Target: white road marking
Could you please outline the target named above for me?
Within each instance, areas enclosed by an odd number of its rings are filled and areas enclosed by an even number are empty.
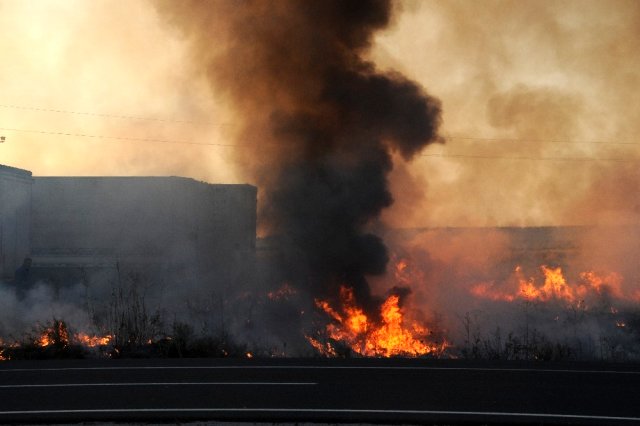
[[[111,383],[70,383],[48,384],[28,384],[6,385],[0,385],[0,389],[33,388],[49,388],[72,387],[90,387],[113,386],[202,386],[313,386],[318,384],[313,382],[120,382],[113,382]]]
[[[593,370],[578,369],[580,370],[565,369],[509,368],[471,367],[438,367],[418,366],[414,367],[390,366],[305,366],[249,365],[232,365],[230,366],[141,366],[137,367],[133,366],[113,367],[74,367],[52,368],[0,368],[0,373],[17,372],[79,371],[105,371],[128,370],[223,370],[248,369],[309,370],[319,369],[334,370],[403,370],[410,371],[414,370],[425,371],[471,371],[494,372],[534,372],[557,373],[581,373],[604,374],[619,374],[640,375],[640,371]]]
[[[289,408],[171,408],[146,409],[95,409],[73,410],[32,410],[0,411],[0,416],[23,415],[85,414],[103,414],[116,413],[125,414],[148,413],[213,413],[251,413],[312,414],[320,413],[327,414],[376,414],[399,415],[443,415],[475,417],[480,416],[484,418],[491,417],[516,417],[535,418],[586,420],[609,421],[621,421],[636,422],[640,421],[640,417],[607,416],[591,415],[567,414],[532,413],[504,412],[460,411],[418,410],[386,410],[378,409],[374,410],[360,409],[311,409]]]

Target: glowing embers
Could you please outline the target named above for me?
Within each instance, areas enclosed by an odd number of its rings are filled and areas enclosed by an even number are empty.
[[[268,292],[267,295],[268,299],[273,301],[282,300],[288,300],[297,294],[297,290],[288,283],[284,283],[281,287],[276,290]]]
[[[344,286],[340,290],[340,306],[334,309],[329,302],[322,300],[316,300],[316,306],[326,314],[332,321],[315,337],[307,336],[307,339],[314,348],[325,356],[338,356],[340,345],[345,345],[354,352],[363,356],[378,357],[389,357],[396,356],[415,357],[427,355],[440,355],[447,346],[446,341],[436,342],[431,341],[432,333],[426,326],[416,320],[408,320],[400,304],[400,296],[393,294],[387,297],[380,307],[379,319],[370,318],[357,303],[352,289]]]
[[[516,283],[516,288],[511,287],[506,289],[489,283],[481,283],[471,287],[471,293],[478,297],[494,300],[499,300],[511,302],[517,299],[523,300],[544,302],[554,300],[572,303],[582,302],[587,299],[605,296],[617,299],[624,299],[621,287],[622,277],[616,273],[610,273],[602,276],[592,271],[580,273],[577,282],[568,282],[560,267],[554,268],[543,265],[540,269],[544,277],[542,284],[537,284],[535,277],[525,278],[521,267],[516,267],[513,277]]]

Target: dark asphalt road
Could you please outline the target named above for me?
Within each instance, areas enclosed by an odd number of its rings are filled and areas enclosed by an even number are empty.
[[[475,364],[458,361],[410,360],[157,360],[0,362],[0,422],[154,421],[221,420],[273,422],[284,421],[422,423],[589,424],[640,424],[640,365]]]

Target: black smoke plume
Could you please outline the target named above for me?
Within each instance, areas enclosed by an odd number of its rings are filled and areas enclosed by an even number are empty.
[[[194,46],[193,60],[206,72],[216,94],[230,103],[240,124],[236,135],[238,160],[251,181],[257,183],[260,193],[260,227],[277,236],[284,255],[281,267],[285,278],[306,289],[315,297],[334,297],[340,285],[352,286],[356,297],[368,311],[374,305],[365,276],[384,273],[389,258],[383,240],[367,230],[384,209],[394,203],[387,178],[393,167],[392,156],[396,152],[408,161],[428,144],[439,140],[440,104],[415,83],[397,73],[381,72],[366,57],[375,33],[391,24],[394,7],[391,1],[375,0],[339,1],[335,0],[217,1],[192,0],[159,2],[159,10]]]

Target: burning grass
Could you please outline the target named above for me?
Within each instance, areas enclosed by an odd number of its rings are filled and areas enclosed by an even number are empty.
[[[462,319],[465,331],[465,338],[459,352],[465,357],[480,359],[581,360],[625,361],[640,359],[640,312],[637,298],[624,291],[622,276],[614,272],[600,273],[589,271],[580,273],[574,278],[568,278],[561,268],[542,265],[538,276],[527,277],[520,266],[516,267],[511,277],[504,283],[480,283],[471,287],[470,292],[480,303],[481,309],[474,315],[466,314]],[[493,323],[493,331],[481,331],[489,322]]]
[[[81,332],[76,333],[70,330],[65,320],[53,319],[50,323],[37,326],[32,333],[17,339],[6,341],[0,340],[0,361],[34,359],[102,358],[147,357],[208,357],[212,358],[229,357],[254,357],[253,353],[247,349],[247,345],[239,344],[230,336],[195,336],[189,325],[177,323],[173,326],[174,335],[165,335],[156,339],[140,343],[136,342],[127,342],[123,345],[118,345],[112,335],[92,335]]]
[[[307,339],[318,355],[330,357],[353,356],[384,357],[435,357],[545,361],[576,360],[626,361],[640,359],[640,313],[637,295],[625,290],[623,277],[615,272],[600,273],[590,270],[577,274],[575,278],[566,277],[562,268],[542,265],[538,275],[527,277],[521,267],[517,267],[506,282],[488,282],[471,285],[468,290],[471,297],[464,300],[475,308],[462,314],[450,311],[448,325],[449,333],[445,334],[441,327],[414,320],[411,309],[402,305],[402,298],[397,294],[389,294],[380,306],[379,315],[367,315],[354,298],[353,291],[346,287],[341,288],[339,301],[332,303],[327,300],[316,300],[316,306],[325,320],[325,325],[316,326],[316,331],[307,334]],[[410,288],[419,288],[426,276],[407,259],[396,258],[392,270],[394,284]],[[454,327],[451,318],[459,317]]]
[[[190,321],[170,320],[166,311],[148,303],[143,284],[135,277],[126,282],[127,286],[115,289],[100,309],[96,308],[81,318],[93,318],[93,323],[80,325],[57,318],[38,324],[18,338],[4,335],[0,343],[0,360],[96,357],[217,357],[252,358],[295,356],[348,357],[408,357],[525,360],[590,360],[623,361],[640,359],[640,312],[636,295],[625,287],[623,277],[618,274],[589,271],[568,278],[560,267],[540,266],[538,275],[527,276],[519,266],[507,280],[469,285],[467,302],[472,301],[475,308],[462,314],[453,310],[445,320],[423,314],[416,304],[419,299],[408,289],[418,289],[428,275],[406,259],[397,258],[385,286],[392,289],[378,301],[377,308],[366,310],[357,299],[354,290],[342,285],[336,299],[316,299],[311,309],[304,307],[304,293],[290,283],[274,285],[272,290],[257,294],[244,292],[231,301],[218,293],[189,306],[194,315]],[[260,338],[268,327],[279,328],[288,327],[287,333]],[[298,337],[300,344],[285,340],[303,328]],[[224,322],[230,311],[236,323]],[[273,322],[267,326],[262,322],[266,317]],[[282,345],[274,345],[279,337]]]
[[[343,286],[340,290],[340,306],[336,308],[332,307],[329,302],[322,300],[316,300],[317,307],[327,315],[330,319],[324,330],[317,332],[315,336],[307,335],[308,342],[321,354],[325,356],[339,356],[336,348],[342,345],[347,347],[357,355],[371,357],[404,357],[439,356],[443,354],[448,345],[447,340],[435,338],[434,332],[425,325],[417,320],[409,320],[400,305],[400,296],[396,294],[389,295],[380,307],[379,319],[370,318],[357,304],[352,289]]]
[[[64,320],[54,319],[48,324],[38,324],[31,333],[18,339],[12,339],[10,342],[0,341],[0,350],[1,360],[30,359],[50,359],[83,358],[88,355],[88,351],[89,347],[84,345],[82,341],[84,336],[70,332],[68,327]]]
[[[145,289],[150,284],[138,275],[134,274],[126,277],[121,286],[115,286],[112,290],[111,295],[100,307],[92,303],[83,303],[88,315],[80,315],[73,318],[92,318],[91,324],[85,321],[70,323],[63,319],[53,318],[50,322],[37,323],[30,332],[19,332],[18,337],[12,335],[0,337],[0,361],[27,359],[90,358],[153,357],[240,357],[250,353],[261,353],[255,350],[250,351],[247,345],[237,342],[235,338],[222,330],[206,330],[196,334],[190,325],[175,320],[167,326],[164,313],[158,308],[149,308]]]
[[[499,287],[492,283],[480,283],[471,288],[471,293],[475,296],[481,298],[511,302],[518,300],[524,300],[546,302],[555,300],[570,303],[577,303],[604,298],[627,301],[633,298],[623,294],[622,287],[622,277],[614,272],[599,274],[593,271],[587,271],[579,274],[579,280],[568,282],[561,268],[542,265],[540,269],[544,277],[541,285],[537,282],[535,277],[526,278],[520,266],[516,267],[511,282],[516,282],[517,289]]]

